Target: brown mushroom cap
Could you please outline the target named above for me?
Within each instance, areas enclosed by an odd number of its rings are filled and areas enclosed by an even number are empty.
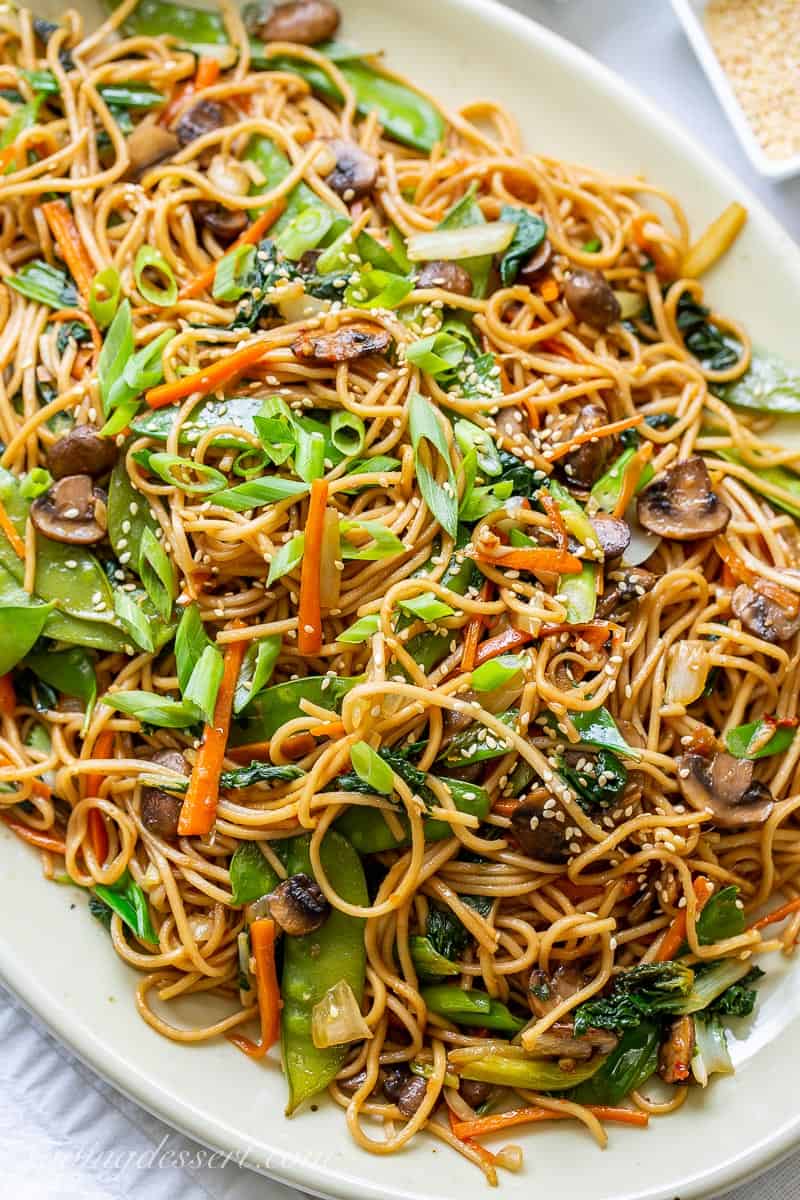
[[[56,481],[46,493],[36,499],[31,506],[30,514],[33,524],[42,535],[52,540],[68,544],[87,545],[100,541],[105,535],[107,528],[107,498],[102,490],[93,486],[91,476],[87,474],[68,475]]]
[[[177,836],[179,819],[183,801],[182,795],[174,794],[153,786],[143,787],[141,802],[141,819],[143,824],[150,832],[167,839]],[[166,749],[156,752],[152,757],[152,762],[185,777],[190,773],[183,755],[179,751]]]
[[[556,820],[557,809],[551,805],[546,811],[543,801],[529,799],[518,805],[511,816],[512,830],[524,854],[532,859],[552,864],[564,864],[570,859],[570,852],[565,832],[565,824]]]
[[[562,460],[561,469],[569,483],[584,489],[590,489],[604,469],[613,448],[613,440],[609,438],[601,438],[594,441],[587,441],[566,455]],[[606,425],[609,420],[608,411],[602,403],[594,401],[581,406],[570,434],[570,438],[594,430]]]
[[[304,873],[298,873],[287,878],[270,894],[269,901],[270,915],[288,936],[301,936],[315,931],[321,927],[330,912],[330,904],[316,881]]]
[[[308,45],[313,45],[333,36],[341,22],[338,8],[328,0],[292,0],[276,6],[271,3],[252,5],[245,10],[245,22],[249,32],[265,41],[285,41]]]
[[[117,448],[113,438],[101,437],[96,427],[89,425],[77,425],[55,442],[50,448],[47,455],[47,466],[54,478],[58,480],[70,475],[81,475],[85,474],[95,477],[103,475],[113,467],[117,458]]]
[[[600,272],[587,270],[575,270],[568,278],[564,287],[564,297],[568,306],[577,320],[599,329],[604,329],[621,318],[621,308],[612,288]]]
[[[517,283],[522,285],[531,286],[539,282],[551,263],[553,256],[553,251],[549,240],[545,238],[527,261],[520,268],[517,278]]]
[[[738,828],[762,825],[769,817],[775,804],[772,793],[762,782],[753,779],[754,765],[753,760],[736,758],[725,752],[717,752],[710,759],[695,753],[684,754],[677,759],[678,781],[683,798],[697,811],[711,810],[715,825],[721,828]]]
[[[383,1089],[385,1097],[396,1104],[403,1116],[409,1118],[415,1114],[424,1099],[427,1089],[427,1082],[424,1077],[412,1074],[406,1069],[402,1067],[395,1067],[387,1073],[383,1083]]]
[[[180,150],[180,143],[173,132],[149,121],[142,121],[127,138],[127,147],[130,160],[128,175],[136,181],[147,169],[172,156]]]
[[[791,639],[800,629],[800,612],[793,615],[774,600],[751,588],[745,584],[740,584],[734,591],[731,601],[733,613],[750,633],[773,645]]]
[[[591,519],[591,523],[595,531],[599,543],[607,560],[618,558],[622,555],[629,545],[631,538],[631,531],[626,521],[604,513],[597,513]]]
[[[476,1109],[486,1102],[489,1098],[493,1091],[493,1085],[480,1081],[467,1080],[462,1078],[459,1082],[459,1093],[464,1101],[472,1108]]]
[[[209,201],[196,201],[193,206],[193,211],[196,221],[202,226],[209,230],[219,242],[226,244],[238,238],[248,225],[248,219],[246,213],[242,210],[232,210]]]
[[[464,296],[471,296],[473,288],[473,282],[468,272],[457,263],[443,260],[434,260],[424,264],[416,282],[416,288],[421,289],[440,288],[451,293]]]
[[[332,333],[315,335],[314,334],[302,335],[292,343],[292,352],[297,358],[314,360],[325,363],[335,363],[349,360],[375,353],[381,353],[387,349],[392,339],[388,331],[378,326],[353,324],[341,327]]]
[[[609,573],[607,581],[611,586],[607,587],[603,595],[598,601],[596,615],[600,619],[607,619],[613,613],[642,598],[655,586],[658,576],[640,567],[624,566]]]
[[[531,973],[528,987],[531,1009],[537,1016],[542,1017],[546,1015],[561,1002],[568,999],[580,990],[584,985],[581,971],[574,962],[561,963],[551,974],[540,968],[534,968]]]
[[[197,139],[224,126],[226,122],[224,109],[219,103],[209,100],[199,100],[182,114],[175,128],[175,132],[181,145],[184,146]]]
[[[724,531],[731,517],[730,509],[712,490],[710,477],[704,460],[698,456],[671,465],[641,492],[637,501],[637,513],[639,521],[644,528],[663,537],[681,541],[714,536]]]
[[[327,185],[347,202],[367,195],[374,187],[378,177],[379,164],[376,159],[365,151],[356,143],[343,139],[333,137],[321,139],[332,152],[336,159],[336,165],[325,178]]]

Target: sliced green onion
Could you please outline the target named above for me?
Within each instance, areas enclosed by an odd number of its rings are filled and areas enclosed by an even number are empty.
[[[274,634],[250,643],[245,655],[236,685],[234,700],[234,710],[237,714],[242,711],[269,682],[281,650],[282,640],[280,635]]]
[[[267,582],[268,588],[274,582],[286,575],[300,564],[304,551],[305,538],[303,532],[298,532],[287,542],[282,545],[273,555],[270,565]]]
[[[148,245],[143,245],[138,250],[134,264],[134,277],[138,291],[148,303],[161,307],[169,307],[175,304],[178,296],[178,286],[169,263],[157,249]],[[155,272],[163,278],[164,282],[162,286],[157,286],[148,280],[145,275],[147,270]]]
[[[505,221],[496,221],[483,224],[467,226],[460,228],[442,229],[412,235],[408,240],[406,248],[408,257],[412,262],[444,260],[453,261],[503,252],[510,244],[516,231],[516,224]]]
[[[359,741],[352,746],[350,752],[351,762],[356,773],[361,780],[380,794],[391,795],[394,789],[394,776],[390,767],[366,741]]]
[[[584,563],[580,573],[560,576],[557,591],[558,598],[566,605],[566,622],[570,624],[582,624],[591,622],[595,615],[597,595],[596,590],[596,568],[594,564]]]
[[[581,248],[583,252],[590,253],[598,253],[602,248],[602,244],[600,239],[595,237],[583,244]]]
[[[133,326],[129,301],[125,300],[117,310],[105,337],[98,361],[98,375],[104,412],[107,416],[111,411],[111,395],[115,386],[122,377],[124,370],[134,353],[135,344]]]
[[[351,559],[367,561],[375,561],[405,552],[406,548],[402,541],[379,520],[365,521],[353,519],[340,520],[341,555],[343,559]],[[356,541],[351,537],[354,533],[361,535]],[[368,535],[369,541],[365,543],[363,535]]]
[[[307,493],[309,485],[278,476],[264,476],[217,493],[211,497],[212,503],[218,506],[236,511],[243,511],[286,500],[295,499]]]
[[[165,621],[170,620],[174,600],[177,590],[177,584],[175,568],[165,549],[150,528],[146,526],[141,539],[138,572],[144,586],[155,608]]]
[[[360,618],[337,636],[336,641],[355,645],[365,642],[377,632],[380,626],[380,619],[378,614],[369,614]]]
[[[116,406],[113,412],[100,431],[101,436],[108,437],[114,437],[125,430],[139,411],[140,405],[140,400],[134,397],[123,402]]]
[[[321,275],[351,270],[353,264],[349,256],[355,254],[355,245],[352,238],[352,227],[348,227],[322,252],[316,263],[316,272]]]
[[[307,483],[311,483],[315,479],[322,477],[325,470],[325,437],[320,433],[315,431],[309,432],[297,423],[295,427],[296,439],[296,446],[294,456],[294,469],[296,474]]]
[[[103,329],[110,325],[114,318],[119,305],[121,294],[121,283],[119,274],[113,266],[109,266],[95,275],[91,282],[88,306],[90,314],[98,326]]]
[[[195,706],[209,724],[213,722],[217,694],[223,673],[223,657],[215,645],[208,645],[203,651],[191,675],[183,694],[184,702]]]
[[[524,668],[526,660],[521,655],[502,655],[480,665],[472,672],[472,687],[477,691],[492,691],[509,683]]]
[[[19,488],[20,494],[24,499],[34,499],[48,490],[53,481],[50,472],[43,468],[38,467],[32,469],[22,480]]]
[[[365,267],[359,274],[357,279],[349,284],[344,292],[344,299],[347,304],[360,308],[381,309],[394,309],[408,296],[413,289],[414,284],[403,276],[378,269]]]
[[[206,631],[196,602],[185,607],[178,626],[175,637],[175,654],[177,675],[181,692],[185,692],[194,669],[205,649],[213,644]]]
[[[109,410],[138,397],[143,392],[155,386],[163,380],[162,354],[166,346],[176,334],[175,330],[167,329],[137,352],[127,361],[120,376],[111,388],[108,403]],[[119,311],[123,312],[124,304]]]
[[[248,479],[256,477],[271,461],[265,449],[253,447],[238,454],[231,468],[232,473],[241,478]]]
[[[253,419],[254,426],[267,456],[276,465],[282,465],[294,454],[296,445],[296,429],[291,411],[281,396],[270,396],[265,399],[259,413]]]
[[[432,593],[428,592],[417,596],[401,600],[398,605],[403,611],[428,623],[432,623],[440,619],[455,615],[455,610]]]
[[[366,434],[365,424],[361,417],[347,410],[338,410],[332,415],[330,425],[331,440],[338,451],[346,456],[358,455],[363,451]]]
[[[463,340],[450,334],[440,332],[418,340],[406,348],[406,359],[425,373],[435,378],[448,372],[460,364],[466,352],[466,346]]]
[[[155,650],[155,644],[150,624],[141,607],[131,597],[128,593],[120,589],[114,589],[114,606],[116,614],[126,631],[139,648],[152,654]]]
[[[224,256],[217,264],[212,291],[212,295],[215,300],[232,301],[238,300],[248,289],[246,280],[252,268],[257,248],[252,245],[240,245]]]
[[[412,393],[409,404],[409,431],[414,451],[415,465],[421,493],[429,511],[450,536],[455,540],[458,530],[458,506],[455,475],[451,461],[449,447],[435,407],[429,400],[418,393]],[[420,454],[422,443],[426,441],[432,461],[436,451],[446,467],[448,478],[444,485],[439,484],[430,468],[422,460]]]
[[[227,479],[223,473],[207,464],[202,464],[180,456],[163,452],[156,452],[149,456],[149,469],[165,482],[191,495],[209,495],[226,486]]]
[[[333,224],[335,216],[332,210],[309,206],[292,218],[276,238],[276,243],[285,257],[294,261],[299,260],[305,252],[316,248],[328,232]]]
[[[411,261],[407,255],[406,242],[400,230],[392,223],[389,227],[389,236],[392,246],[392,253],[400,268],[405,273],[409,273],[412,267]]]
[[[454,426],[454,434],[458,445],[464,455],[468,454],[470,450],[474,449],[477,457],[477,463],[482,473],[491,476],[501,475],[502,471],[502,465],[498,451],[493,439],[488,431],[465,419],[459,419]]]
[[[201,716],[194,705],[155,693],[134,690],[106,693],[103,697],[103,703],[108,707],[125,713],[147,724],[165,728],[185,728],[197,724]]]

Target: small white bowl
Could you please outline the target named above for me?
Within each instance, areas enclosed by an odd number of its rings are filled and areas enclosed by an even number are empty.
[[[730,81],[719,61],[705,29],[703,17],[708,0],[672,0],[672,5],[717,96],[753,165],[760,174],[774,180],[784,180],[800,174],[800,153],[784,159],[775,159],[767,156],[758,140],[748,119],[737,98]]]

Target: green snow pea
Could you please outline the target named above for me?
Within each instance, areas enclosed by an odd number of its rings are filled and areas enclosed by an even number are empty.
[[[33,646],[43,631],[47,619],[54,608],[53,604],[32,603],[25,593],[28,603],[7,603],[0,599],[0,675],[4,675],[13,669]]]
[[[491,998],[485,993],[475,990],[466,991],[456,984],[441,983],[421,989],[421,995],[429,1010],[458,1025],[478,1026],[512,1035],[518,1033],[526,1023],[525,1019],[514,1016],[504,1004]]]
[[[348,838],[360,854],[374,853],[410,844],[411,839],[408,819],[404,812],[395,812],[397,819],[405,832],[403,838],[399,839],[393,836],[381,809],[361,805],[354,805],[346,810],[336,821],[336,828]],[[484,789],[473,783],[457,779],[441,778],[440,782],[446,784],[451,793],[454,804],[458,811],[471,814],[482,820],[487,816],[490,808],[490,797]],[[442,840],[452,835],[451,826],[445,821],[427,817],[424,822],[425,837],[427,842]]]
[[[321,1092],[333,1079],[351,1050],[347,1045],[316,1048],[312,1039],[312,1014],[314,1006],[341,980],[348,982],[359,1004],[363,997],[366,961],[363,919],[352,917],[333,908],[320,930],[300,937],[286,937],[284,941],[284,960],[281,987],[283,1002],[281,1018],[281,1039],[284,1068],[289,1088],[287,1113],[293,1113],[303,1101]],[[360,858],[348,841],[336,832],[329,831],[322,842],[321,857],[323,868],[332,887],[345,901],[355,905],[368,905],[367,887]],[[286,866],[290,875],[303,872],[314,877],[309,854],[310,836],[304,835],[290,841]]]
[[[64,695],[79,699],[84,703],[86,716],[85,723],[90,719],[97,695],[97,682],[94,664],[91,656],[83,649],[76,646],[68,650],[54,652],[50,650],[31,654],[26,657],[24,665],[29,668],[43,681]]]
[[[207,57],[228,52],[232,59],[233,53],[221,15],[217,12],[171,3],[167,0],[142,0],[123,22],[123,31],[130,36],[156,37],[166,35],[178,39],[181,45]],[[116,5],[110,1],[108,6],[113,9]]]
[[[109,486],[108,501],[108,533],[110,542],[118,558],[126,553],[130,556],[126,560],[134,571],[138,569],[142,539],[146,528],[155,535],[160,526],[152,512],[148,498],[133,486],[122,457],[112,470]]]
[[[260,692],[236,721],[232,728],[229,742],[230,746],[240,746],[269,740],[284,723],[303,715],[299,703],[302,698],[326,708],[338,708],[343,698],[360,679],[359,677],[311,676],[268,687]]]
[[[257,842],[241,842],[232,856],[229,870],[232,890],[232,904],[243,905],[250,903],[271,892],[278,886],[279,880],[277,874],[260,850]]]
[[[797,726],[792,724],[781,725],[777,719],[762,719],[731,729],[725,735],[726,749],[737,758],[758,759],[785,752],[791,745],[797,732]],[[765,740],[765,735],[771,731],[771,736]],[[756,749],[750,750],[754,744]]]
[[[326,232],[325,243],[335,240],[348,226],[348,219],[321,199],[304,181],[300,181],[286,197],[286,209],[270,231],[270,237],[280,240],[280,236],[301,212],[316,211],[323,221],[333,216],[333,220]],[[283,151],[266,137],[255,135],[250,140],[244,154],[244,159],[253,163],[261,172],[264,177],[264,183],[251,188],[251,193],[269,191],[278,186],[291,170],[291,163]],[[251,216],[256,219],[261,210],[253,210]]]
[[[717,448],[714,453],[726,460],[747,467],[754,479],[749,486],[764,496],[772,506],[784,510],[800,521],[800,475],[794,471],[780,465],[771,467],[756,467],[749,465],[737,451]],[[772,485],[797,496],[797,503],[776,498],[762,484]]]

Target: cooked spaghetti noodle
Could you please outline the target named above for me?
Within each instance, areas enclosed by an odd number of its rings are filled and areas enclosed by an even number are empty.
[[[800,588],[796,454],[769,440],[774,398],[749,385],[759,368],[742,325],[705,307],[702,285],[683,268],[699,257],[678,199],[647,181],[538,155],[523,145],[511,113],[487,101],[451,113],[379,62],[299,43],[331,35],[338,20],[330,4],[299,3],[247,19],[223,0],[200,59],[169,35],[169,5],[125,1],[92,32],[72,10],[54,27],[22,10],[1,16],[0,355],[3,820],[41,852],[45,873],[87,888],[121,958],[142,974],[136,1006],[157,1033],[189,1044],[225,1035],[255,1058],[281,1033],[291,1108],[328,1085],[360,1147],[389,1154],[426,1129],[487,1172],[520,1166],[516,1148],[490,1153],[474,1137],[512,1124],[569,1117],[604,1143],[604,1120],[638,1122],[682,1104],[690,1077],[705,1084],[724,1015],[752,1010],[754,955],[793,948],[800,926],[797,703]],[[188,1027],[172,1003],[198,992],[221,998],[202,1027]],[[710,261],[733,239],[745,215],[736,207],[700,247]],[[620,1091],[609,1065],[636,1036],[645,1051]],[[658,1050],[670,1100],[647,1096]],[[779,932],[756,916],[778,905]]]

